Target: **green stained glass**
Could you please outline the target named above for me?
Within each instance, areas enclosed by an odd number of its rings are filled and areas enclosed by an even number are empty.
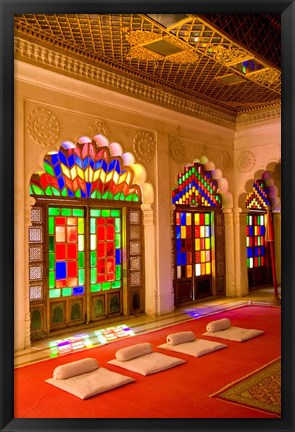
[[[111,210],[111,216],[115,217],[117,217],[115,216],[120,217],[120,212],[121,214],[120,210],[114,209],[116,210]]]
[[[54,236],[49,236],[49,252],[54,252]]]
[[[116,249],[119,249],[121,246],[121,238],[120,234],[115,234],[115,241]]]
[[[54,217],[49,217],[48,220],[48,233],[50,234],[54,234]]]
[[[78,272],[79,285],[83,285],[85,282],[85,270],[83,269],[79,269]]]
[[[205,225],[210,225],[210,214],[209,213],[205,213]]]
[[[97,199],[101,199],[101,195],[102,196],[100,191],[97,191],[96,196]]]
[[[58,208],[49,208],[48,211],[49,216],[56,216],[60,215],[60,210],[62,209]]]
[[[91,284],[90,291],[92,292],[96,292],[101,290],[101,284],[93,284],[92,286]]]
[[[115,201],[120,200],[120,193],[119,193],[115,195],[114,196],[114,200],[117,200]]]
[[[44,195],[44,191],[42,189],[35,185],[32,185],[33,190],[35,194],[40,195]]]
[[[75,196],[78,198],[81,198],[81,190],[80,189],[75,192]]]
[[[49,186],[48,186],[45,191],[45,194],[49,196],[52,196],[53,195],[52,188]]]
[[[73,216],[83,217],[84,215],[84,210],[82,209],[73,209]]]
[[[64,188],[61,193],[62,196],[67,197],[68,195],[67,189]]]
[[[120,280],[121,278],[121,267],[120,265],[116,265],[116,280]]]
[[[95,268],[91,268],[91,284],[95,284],[97,280],[97,269]]]
[[[121,286],[121,281],[113,281],[115,282],[111,282],[111,285],[112,289],[120,288]]]
[[[96,198],[96,191],[95,191],[91,193],[91,198]]]
[[[111,200],[113,199],[113,194],[110,192],[109,191],[105,192],[102,196],[102,199],[106,199]]]
[[[109,290],[111,287],[111,283],[109,282],[103,282],[102,285],[102,290]]]
[[[120,200],[123,201],[125,200],[125,196],[122,192],[120,195]]]
[[[49,253],[49,270],[54,270],[55,268],[55,254],[53,253]]]
[[[71,296],[72,294],[72,289],[70,288],[63,288],[62,291],[62,296]]]
[[[78,252],[78,267],[80,268],[84,268],[84,252]]]
[[[78,218],[78,234],[83,234],[84,232],[84,218]]]
[[[55,272],[53,271],[49,271],[49,288],[54,288],[55,286]]]
[[[44,162],[44,168],[47,173],[54,177],[55,177],[55,174],[53,168],[51,166]]]
[[[126,201],[133,201],[133,194],[131,194],[126,197]]]
[[[102,210],[102,216],[105,217],[109,217],[110,215],[110,210]]]
[[[115,232],[118,232],[116,233],[120,232],[121,224],[120,218],[115,218]]]
[[[61,290],[59,289],[51,289],[53,290],[49,290],[49,298],[56,298],[60,297],[61,293]]]
[[[52,186],[53,195],[58,196],[60,196],[60,191],[57,189],[53,187]]]
[[[90,215],[93,216],[100,216],[101,214],[101,210],[93,209],[90,210]]]
[[[134,193],[133,201],[135,202],[139,202],[139,197],[135,194]]]
[[[72,210],[68,208],[62,208],[61,211],[61,215],[64,216],[71,216],[72,212]]]
[[[91,267],[95,267],[97,262],[97,255],[96,251],[91,251],[90,254],[90,259]]]
[[[90,232],[91,234],[95,234],[96,232],[96,219],[94,218],[90,218]]]

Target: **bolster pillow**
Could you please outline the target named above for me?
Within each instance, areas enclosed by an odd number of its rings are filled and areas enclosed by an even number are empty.
[[[207,332],[213,333],[227,329],[231,326],[231,322],[229,319],[225,318],[224,318],[214,321],[213,321],[207,324],[206,328]]]
[[[127,361],[137,357],[152,353],[152,345],[149,343],[140,343],[124,348],[123,348],[117,351],[115,355],[117,360],[122,361]]]
[[[58,379],[67,379],[75,376],[94,371],[94,370],[98,369],[99,366],[97,360],[93,358],[87,358],[62,365],[61,365],[55,368],[53,374],[53,378]]]
[[[196,339],[194,333],[191,331],[184,331],[182,332],[174,333],[167,336],[166,341],[168,344],[173,345],[177,345],[183,343],[191,342],[195,340]]]

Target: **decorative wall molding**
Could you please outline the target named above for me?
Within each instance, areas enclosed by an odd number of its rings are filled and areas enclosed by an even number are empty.
[[[27,132],[35,142],[43,146],[50,146],[56,143],[59,136],[60,126],[59,128],[59,123],[56,117],[52,112],[47,109],[43,108],[35,108],[29,115],[27,119]]]
[[[207,121],[233,129],[235,128],[235,115],[225,113],[200,102],[197,103],[187,98],[185,94],[181,97],[164,91],[151,84],[150,86],[99,67],[95,62],[91,61],[87,63],[79,59],[62,54],[61,53],[19,37],[15,37],[15,58],[53,71],[57,73],[65,75],[100,86],[108,87],[115,91],[119,91],[131,96],[143,99],[155,104]]]
[[[109,139],[110,137],[110,128],[108,124],[104,119],[100,118],[96,118],[95,120],[89,127],[90,132],[91,136],[92,137],[96,135],[101,134],[104,136]]]
[[[169,154],[172,160],[177,163],[181,163],[184,162],[185,156],[185,150],[184,145],[181,139],[174,137],[170,136],[172,137],[169,137]]]
[[[246,173],[251,171],[254,167],[256,163],[256,158],[254,154],[252,152],[248,151],[243,151],[237,155],[236,164],[238,170],[242,173]]]
[[[272,120],[277,119],[281,119],[281,105],[276,105],[271,108],[258,110],[251,112],[243,113],[238,115],[236,121],[236,130],[239,130],[244,127],[253,124],[264,121]]]
[[[156,144],[155,133],[149,131],[143,130],[139,130],[136,134],[133,141],[133,149],[134,153],[139,160],[143,162],[148,162],[152,160],[155,154],[156,150]]]
[[[221,45],[217,45],[219,46],[210,46],[208,49],[208,54],[213,53],[215,60],[228,67],[234,64],[236,64],[246,60],[249,60],[255,56],[249,54],[249,52],[238,47],[225,47]]]

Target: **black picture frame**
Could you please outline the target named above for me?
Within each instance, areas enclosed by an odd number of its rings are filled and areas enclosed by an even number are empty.
[[[1,93],[0,194],[0,348],[0,431],[88,431],[167,431],[206,431],[253,431],[282,431],[287,432],[295,431],[294,404],[294,309],[294,247],[295,243],[294,230],[294,150],[295,146],[294,127],[295,123],[294,112],[294,75],[295,10],[294,1],[272,0],[264,1],[246,0],[238,1],[234,0],[223,2],[216,0],[186,0],[182,2],[174,0],[125,1],[117,0],[87,0],[83,2],[78,0],[42,1],[28,1],[0,0],[1,82]],[[13,384],[14,372],[13,363],[14,351],[13,344],[14,326],[13,322],[14,300],[13,290],[14,284],[14,241],[14,197],[15,193],[13,180],[14,166],[14,91],[13,18],[14,14],[29,13],[156,13],[204,13],[208,12],[233,13],[280,13],[282,18],[282,216],[282,353],[283,372],[282,377],[282,419],[110,419],[14,419],[14,391]]]

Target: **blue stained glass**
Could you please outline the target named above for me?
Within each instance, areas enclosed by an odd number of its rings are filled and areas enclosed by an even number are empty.
[[[56,280],[65,279],[66,277],[66,262],[60,261],[62,262],[56,262]]]
[[[257,257],[259,256],[259,249],[260,248],[256,247],[255,248],[254,256]]]
[[[261,236],[265,235],[265,226],[261,225],[263,226],[260,226],[260,235],[263,235]]]
[[[95,170],[95,161],[91,158],[89,158],[89,164],[93,170],[94,168]]]
[[[116,163],[116,160],[112,160],[109,165],[108,170],[108,172],[112,171],[115,167]]]
[[[63,177],[61,177],[57,179],[58,183],[60,189],[63,189],[65,185],[65,181],[64,181]]]
[[[121,253],[120,249],[116,249],[116,264],[121,264]]]
[[[84,286],[76,286],[78,287],[74,287],[73,290],[73,295],[83,295],[84,293]]]
[[[253,253],[252,248],[247,248],[247,258],[249,258],[253,257]]]
[[[83,168],[83,160],[82,162],[81,158],[79,158],[76,154],[75,159],[76,163],[82,170]]]
[[[186,213],[180,213],[180,217],[181,225],[185,226],[186,224]]]
[[[56,165],[54,168],[54,172],[56,177],[58,177],[61,173],[62,172],[61,169],[60,165]]]
[[[102,164],[102,160],[98,160],[100,161],[96,162],[95,167],[96,170],[100,168],[101,168]]]
[[[210,237],[210,226],[206,226],[205,229],[205,237],[208,237],[206,238]]]
[[[68,167],[71,168],[75,165],[75,158],[73,154],[69,156],[68,159]]]
[[[261,253],[260,255],[263,256],[265,255],[265,247],[263,246],[260,247]]]
[[[181,240],[176,240],[176,244],[177,252],[179,253],[181,250]]]
[[[68,190],[68,193],[69,197],[75,197],[75,194],[70,190]]]
[[[181,237],[181,228],[180,230],[181,227],[180,226],[176,226],[176,239],[180,239]]]
[[[51,161],[52,165],[57,165],[55,164],[59,163],[59,159],[58,154],[54,154],[52,155],[51,156]]]
[[[118,162],[116,166],[116,170],[118,173],[119,175],[121,172],[120,163]]]
[[[91,189],[92,183],[87,183],[89,182],[86,183],[87,197],[90,197],[91,191]]]
[[[254,234],[254,227],[253,226],[249,226],[249,236],[253,236]]]
[[[176,256],[177,262],[177,266],[181,265],[181,254],[177,254],[177,258]]]
[[[107,171],[108,165],[106,161],[104,160],[102,160],[102,168],[103,168],[106,173]]]
[[[82,198],[86,198],[87,196],[85,192],[81,189],[80,192],[81,190],[81,196]]]
[[[60,161],[65,165],[67,166],[67,159],[65,155],[60,151],[58,153]]]
[[[88,166],[89,164],[89,157],[86,157],[83,162],[83,166],[85,170]]]
[[[181,253],[181,263],[182,265],[186,265],[186,253],[184,252],[185,253]]]

